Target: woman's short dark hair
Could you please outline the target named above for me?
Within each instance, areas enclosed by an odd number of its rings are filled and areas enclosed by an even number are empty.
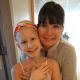
[[[59,24],[63,26],[64,22],[64,11],[62,7],[58,4],[52,1],[50,2],[45,3],[41,9],[40,10],[38,17],[38,27],[41,23],[44,24],[45,24],[46,20],[47,19],[48,19],[50,24]]]

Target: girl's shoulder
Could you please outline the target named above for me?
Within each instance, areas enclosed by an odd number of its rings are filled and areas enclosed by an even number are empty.
[[[21,70],[21,66],[23,66],[25,62],[26,61],[20,61],[20,62],[16,64],[13,66],[13,70],[16,71],[16,70],[19,71]]]
[[[29,70],[32,66],[28,61],[24,60],[18,63],[13,66],[13,71],[15,74],[24,72],[25,70]]]
[[[21,73],[22,72],[21,68],[20,63],[15,64],[12,68],[11,73],[15,76]]]

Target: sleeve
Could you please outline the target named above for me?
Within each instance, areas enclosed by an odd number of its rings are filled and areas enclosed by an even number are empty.
[[[67,50],[63,52],[65,52],[64,55],[64,59],[62,65],[62,80],[77,80],[76,77],[77,79],[76,74],[76,53],[74,48],[72,47],[73,48],[68,48],[68,50],[66,49]]]

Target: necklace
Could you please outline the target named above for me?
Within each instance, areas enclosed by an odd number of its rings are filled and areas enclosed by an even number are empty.
[[[38,62],[40,59],[41,57],[42,59],[42,56],[38,56],[38,57],[34,59],[30,57],[26,57],[27,60],[30,61]]]

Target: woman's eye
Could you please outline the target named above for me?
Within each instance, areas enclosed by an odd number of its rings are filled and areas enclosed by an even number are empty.
[[[42,24],[42,27],[46,27],[47,25],[46,24]]]
[[[58,24],[54,24],[53,27],[55,28],[59,28],[59,25]]]

